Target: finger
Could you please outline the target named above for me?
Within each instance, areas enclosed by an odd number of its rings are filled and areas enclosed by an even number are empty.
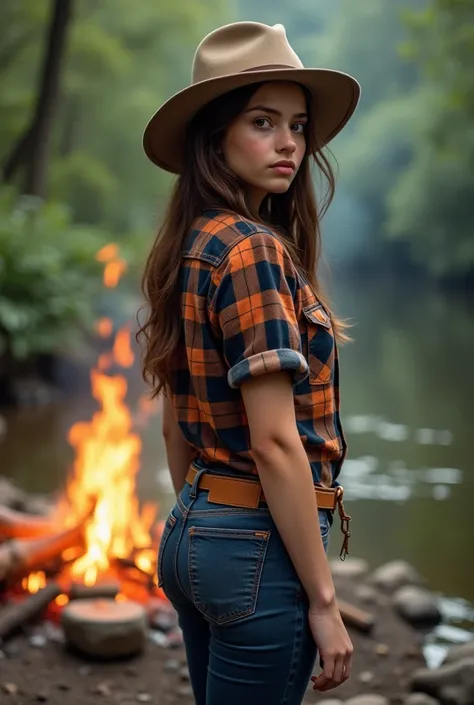
[[[333,676],[335,664],[334,658],[330,658],[323,661],[323,672],[317,676],[312,678],[314,685],[313,690],[328,690],[333,687]]]
[[[352,654],[350,654],[345,658],[344,663],[344,680],[346,680],[350,677],[351,673],[352,659]]]
[[[313,690],[321,692],[326,692],[324,691],[329,690],[334,687],[333,681],[330,679],[326,679],[324,675],[320,674],[313,683]]]
[[[334,673],[336,662],[336,658],[332,657],[324,661],[324,664],[323,673],[327,680],[333,680],[334,678]]]
[[[336,659],[335,663],[333,675],[333,681],[338,684],[339,684],[343,681],[344,673],[345,660],[344,656],[340,656]]]

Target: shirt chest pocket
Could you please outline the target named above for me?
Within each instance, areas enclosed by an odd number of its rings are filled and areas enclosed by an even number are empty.
[[[316,302],[303,308],[303,315],[301,326],[302,347],[309,366],[309,384],[314,385],[321,385],[331,383],[333,379],[334,367],[334,338],[330,318],[320,303]]]

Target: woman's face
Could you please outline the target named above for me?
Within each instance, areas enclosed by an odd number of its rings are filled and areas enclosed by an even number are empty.
[[[305,154],[306,145],[305,126],[308,120],[305,95],[301,87],[292,82],[275,81],[264,84],[255,92],[244,110],[230,125],[223,141],[223,151],[226,162],[230,169],[248,185],[250,200],[253,207],[258,210],[263,199],[269,193],[283,193],[287,191],[299,168]]]

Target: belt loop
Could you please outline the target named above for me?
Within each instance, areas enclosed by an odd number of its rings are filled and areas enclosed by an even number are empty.
[[[194,478],[190,492],[190,497],[193,501],[196,497],[200,479],[202,475],[206,472],[206,469],[202,468],[204,469],[197,470]]]

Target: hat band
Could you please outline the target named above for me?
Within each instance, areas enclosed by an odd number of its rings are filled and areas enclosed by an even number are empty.
[[[255,71],[255,72],[264,70],[281,69],[295,69],[296,67],[290,65],[278,64],[274,64],[270,65],[266,65],[258,66],[243,70],[239,73],[251,72]]]

